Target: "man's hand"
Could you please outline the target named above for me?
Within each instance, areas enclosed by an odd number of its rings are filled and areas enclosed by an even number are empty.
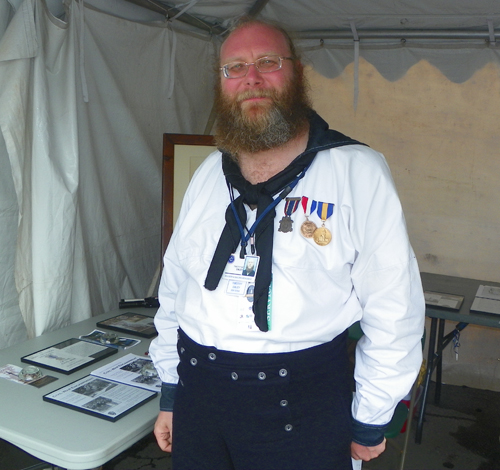
[[[173,414],[172,412],[160,411],[154,427],[154,434],[160,449],[166,452],[172,452],[172,424]]]
[[[377,446],[369,447],[353,442],[351,444],[351,455],[353,459],[358,460],[369,461],[377,457],[385,450],[386,444],[386,440],[384,437],[384,441]]]

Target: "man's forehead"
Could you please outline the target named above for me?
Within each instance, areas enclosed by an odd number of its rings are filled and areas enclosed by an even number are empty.
[[[240,28],[231,33],[221,46],[221,51],[220,55],[222,60],[237,60],[242,58],[242,55],[253,52],[260,56],[272,54],[285,55],[290,54],[288,43],[282,32],[270,26],[259,24],[252,24]]]

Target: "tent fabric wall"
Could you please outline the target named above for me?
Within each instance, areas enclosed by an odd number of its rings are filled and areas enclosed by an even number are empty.
[[[11,266],[15,255],[15,276],[20,308],[30,337],[117,307],[120,297],[145,297],[160,260],[161,145],[163,132],[202,133],[210,111],[210,79],[200,80],[198,69],[211,71],[213,46],[210,42],[176,31],[174,27],[141,25],[113,17],[71,1],[67,23],[54,19],[41,0],[26,0],[18,9],[0,41],[0,127],[11,169],[1,176],[10,206],[2,208],[1,221],[10,213],[10,231],[1,236],[12,240],[12,215],[17,200],[19,212],[16,248],[1,258]],[[183,71],[177,75],[171,99],[166,98],[171,86],[169,70],[174,66],[178,71],[182,63]],[[8,316],[16,314],[1,308],[0,324],[10,322]],[[1,338],[3,348],[20,338],[16,335]],[[0,146],[2,170],[6,167],[5,150]],[[11,280],[11,268],[5,271],[6,284]],[[176,36],[183,36],[174,50],[173,43]],[[185,109],[193,109],[196,102],[196,113],[185,113]]]
[[[0,124],[9,154],[19,207],[20,216],[15,278],[21,310],[29,335],[34,336],[72,321],[83,319],[88,306],[84,302],[78,312],[73,311],[71,302],[88,299],[85,268],[79,262],[82,258],[76,250],[81,244],[76,213],[76,190],[78,186],[78,167],[74,162],[78,158],[74,76],[75,72],[73,46],[67,37],[68,29],[51,22],[39,9],[35,16],[35,2],[29,1],[24,3],[4,35],[0,49],[2,53],[2,83],[6,85],[2,93],[1,107],[7,111],[1,118]],[[53,99],[53,95],[64,96],[66,100]],[[65,295],[65,291],[76,295]]]
[[[18,206],[7,151],[2,133],[0,131],[0,264],[1,268],[0,273],[0,348],[6,344],[19,342],[26,337],[26,329],[19,308],[18,294],[14,283],[14,267],[16,247],[16,239],[18,220]],[[0,41],[6,29],[14,14],[14,8],[5,0],[0,3]]]
[[[26,330],[19,307],[19,298],[14,279],[14,268],[16,249],[16,238],[18,223],[18,207],[10,165],[3,135],[0,132],[0,264],[1,268],[0,273],[0,349],[3,345],[16,344],[26,339]]]
[[[124,297],[144,297],[161,259],[160,236],[161,170],[162,136],[163,132],[202,133],[211,109],[211,79],[200,76],[199,70],[209,72],[212,66],[213,47],[211,42],[165,28],[138,24],[95,11],[90,8],[85,11],[86,34],[85,43],[85,74],[87,78],[89,102],[79,109],[80,136],[79,143],[80,150],[85,157],[80,159],[80,171],[87,184],[82,184],[80,207],[86,239],[86,256],[92,290],[101,293],[101,299],[93,295],[93,311],[98,312],[116,306],[118,292]],[[172,83],[171,67],[175,67],[175,83]],[[179,36],[174,49],[173,42],[175,35]],[[167,99],[173,86],[172,98]]]
[[[5,0],[0,3],[0,40],[4,33],[14,14],[14,10],[11,4]]]
[[[404,77],[410,68],[422,60],[427,61],[438,69],[451,81],[455,83],[462,83],[468,80],[479,70],[489,63],[500,63],[500,44],[491,46],[482,41],[467,41],[439,43],[414,40],[408,41],[403,45],[398,41],[374,43],[367,45],[360,44],[360,56],[375,67],[386,80],[396,81]],[[334,78],[342,74],[345,68],[354,61],[354,42],[337,42],[325,41],[320,44],[316,41],[310,40],[303,40],[299,42],[307,63],[324,76],[328,78]]]

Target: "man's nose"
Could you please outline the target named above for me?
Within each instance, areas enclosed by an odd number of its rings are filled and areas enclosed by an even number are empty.
[[[245,77],[245,81],[250,85],[253,85],[258,84],[262,82],[262,77],[255,64],[250,64],[247,73]]]

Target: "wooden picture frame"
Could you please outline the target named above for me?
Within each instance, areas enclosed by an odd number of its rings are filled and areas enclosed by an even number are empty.
[[[210,135],[182,134],[174,134],[164,133],[163,138],[162,182],[161,246],[163,256],[170,240],[173,230],[176,217],[176,209],[174,206],[174,187],[178,190],[178,185],[176,177],[176,167],[175,162],[176,158],[185,158],[185,156],[179,157],[179,154],[185,155],[193,146],[201,146],[198,150],[204,152],[204,158],[217,148],[215,148],[214,137]],[[186,187],[180,188],[183,195],[187,186],[186,181],[189,181],[191,175],[184,175],[181,184]]]

